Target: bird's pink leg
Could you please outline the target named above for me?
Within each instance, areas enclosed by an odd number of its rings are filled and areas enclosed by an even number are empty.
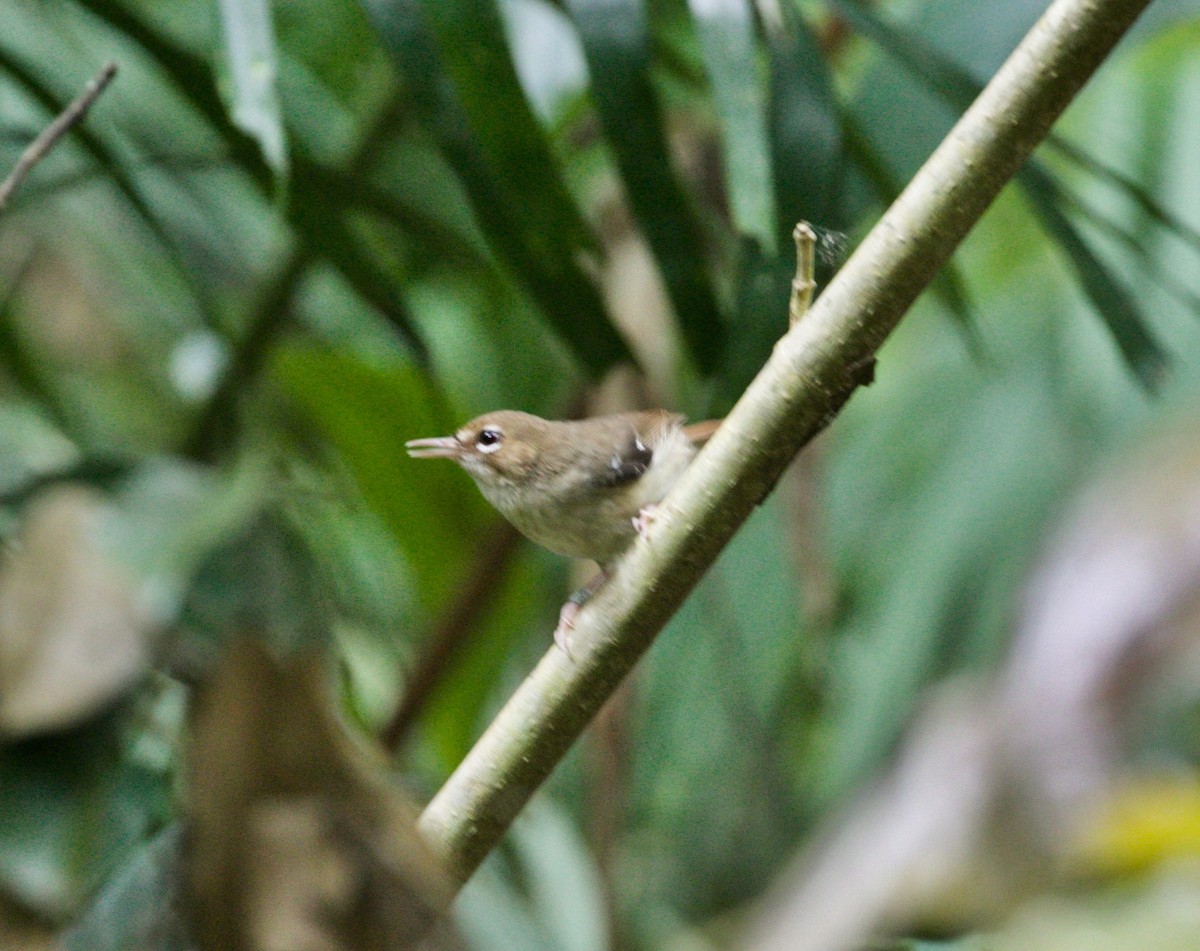
[[[603,570],[584,586],[574,592],[561,608],[558,623],[554,632],[554,642],[568,657],[572,657],[570,640],[570,636],[577,618],[583,606],[595,593],[607,579],[607,573]]]
[[[653,524],[657,514],[658,507],[657,503],[650,503],[640,509],[639,513],[631,519],[632,524],[639,536],[643,538],[645,537],[651,524]]]

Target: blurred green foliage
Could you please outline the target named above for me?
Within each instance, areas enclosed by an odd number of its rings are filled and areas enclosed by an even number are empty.
[[[496,520],[462,472],[405,458],[403,440],[445,433],[481,411],[510,406],[554,417],[576,411],[589,385],[631,359],[646,373],[650,393],[697,418],[727,410],[784,329],[794,221],[812,220],[830,250],[863,234],[1046,4],[966,0],[866,4],[675,0],[328,0],[271,6],[271,31],[229,44],[226,7],[255,22],[263,3],[55,0],[7,3],[0,40],[0,172],[107,59],[122,71],[87,120],[38,167],[0,222],[0,532],[15,546],[27,505],[54,482],[86,481],[112,496],[128,517],[110,545],[162,622],[148,675],[90,721],[60,735],[14,738],[0,749],[0,903],[56,926],[78,917],[103,881],[129,879],[141,844],[179,815],[179,740],[190,688],[234,636],[252,633],[285,648],[320,641],[336,660],[345,711],[363,733],[383,728],[486,554],[479,550]],[[813,828],[884,762],[928,683],[958,669],[988,669],[1003,656],[1023,579],[1063,500],[1109,457],[1191,398],[1200,361],[1200,85],[1200,3],[1157,4],[1008,190],[882,352],[877,377],[785,479],[667,630],[611,715],[620,728],[588,738],[461,899],[461,927],[472,948],[605,948],[610,930],[629,948],[709,946],[702,929],[758,894]],[[433,668],[434,684],[398,757],[408,784],[431,793],[542,650],[569,582],[564,564],[518,546],[474,604],[461,648]],[[110,897],[89,918],[101,930],[137,916]]]

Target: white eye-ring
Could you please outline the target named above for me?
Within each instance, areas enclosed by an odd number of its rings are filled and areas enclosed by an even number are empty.
[[[476,449],[482,453],[489,454],[497,451],[501,445],[503,435],[498,429],[488,428],[480,432],[476,442]]]

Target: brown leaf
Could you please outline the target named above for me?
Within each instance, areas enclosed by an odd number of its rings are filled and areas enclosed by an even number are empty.
[[[101,494],[81,487],[62,487],[47,492],[30,506],[20,538],[0,566],[0,731],[12,737],[62,728],[87,717],[123,691],[144,668],[149,621],[137,605],[135,580],[97,544],[97,531],[112,512]]]
[[[387,779],[384,764],[351,739],[331,711],[317,663],[278,664],[260,645],[247,641],[236,645],[199,702],[189,759],[190,801],[189,875],[197,940],[204,951],[365,951],[417,947],[453,896],[448,879],[415,830],[417,810]]]

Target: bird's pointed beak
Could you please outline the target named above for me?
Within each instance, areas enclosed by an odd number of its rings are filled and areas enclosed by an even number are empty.
[[[406,448],[410,457],[415,458],[442,458],[459,459],[462,454],[462,448],[456,438],[452,436],[411,440],[406,443]]]

